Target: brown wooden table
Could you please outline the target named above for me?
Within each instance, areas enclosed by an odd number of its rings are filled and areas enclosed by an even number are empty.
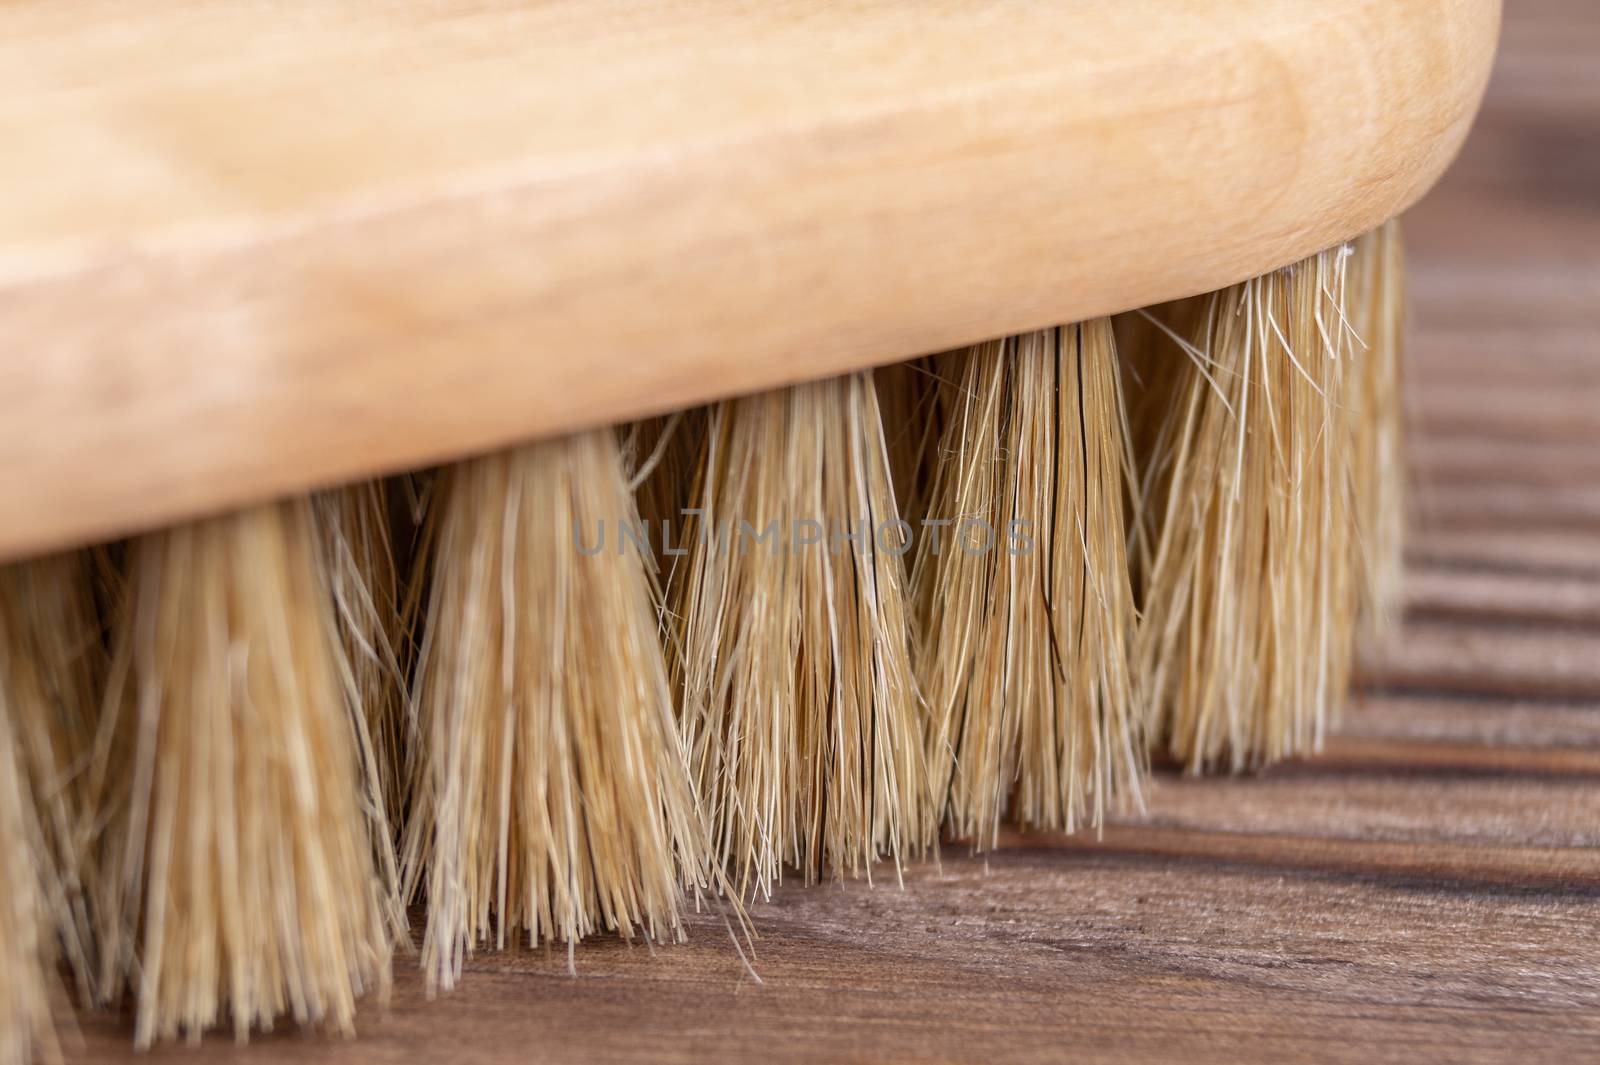
[[[297,1063],[788,1060],[1376,1061],[1581,1060],[1600,1056],[1600,14],[1593,0],[1509,0],[1503,50],[1479,128],[1452,174],[1409,218],[1414,320],[1410,391],[1417,422],[1418,526],[1409,551],[1407,627],[1366,666],[1361,694],[1323,756],[1239,780],[1159,776],[1147,818],[1117,822],[1102,838],[1018,837],[986,859],[955,853],[907,873],[903,891],[886,872],[878,883],[787,889],[756,911],[758,985],[742,969],[719,917],[697,919],[688,946],[653,951],[604,940],[583,947],[569,976],[566,955],[526,951],[478,956],[458,993],[426,1004],[415,968],[402,958],[390,1010],[366,1012],[356,1043],[278,1033],[238,1050],[223,1036],[157,1058]],[[114,1020],[91,1020],[70,1057],[98,1061],[128,1058],[128,1028]]]

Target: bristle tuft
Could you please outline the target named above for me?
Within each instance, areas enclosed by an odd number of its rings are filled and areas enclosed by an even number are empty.
[[[1355,440],[1353,480],[1356,492],[1358,542],[1365,588],[1363,604],[1369,640],[1385,631],[1398,617],[1402,592],[1401,573],[1405,526],[1406,458],[1404,448],[1404,408],[1402,382],[1404,295],[1404,260],[1399,221],[1393,220],[1354,242],[1349,277],[1350,316],[1356,333],[1354,385],[1350,414]]]
[[[467,954],[483,941],[504,947],[520,928],[530,943],[567,943],[602,930],[663,941],[681,938],[682,889],[707,886],[705,835],[677,734],[647,563],[618,444],[611,431],[592,431],[462,463],[446,473],[435,500],[431,589],[416,685],[421,745],[403,854],[409,898],[426,891],[428,918],[422,958],[429,989],[454,986]]]
[[[920,744],[920,707],[909,656],[910,623],[902,559],[910,541],[899,521],[880,411],[871,374],[856,374],[727,402],[711,410],[693,505],[701,513],[684,535],[690,553],[678,600],[684,645],[683,725],[718,856],[740,896],[769,892],[787,862],[807,878],[868,873],[880,856],[898,863],[922,852],[936,831]]]
[[[918,661],[930,709],[929,756],[951,831],[981,847],[993,846],[1003,817],[1013,816],[1027,826],[1071,831],[1085,822],[1098,823],[1119,796],[1137,796],[1145,742],[1126,656],[1135,616],[1125,554],[1124,474],[1128,461],[1125,424],[1111,324],[1103,319],[1061,329],[1030,333],[940,357],[934,365],[944,391],[940,406],[945,425],[937,456],[926,529],[918,545],[915,581],[925,626]]]
[[[83,555],[64,555],[0,566],[0,885],[0,1065],[22,1065],[36,1049],[58,1058],[51,1018],[53,1001],[62,997],[56,968],[60,944],[85,996],[92,973],[88,913],[82,884],[88,839],[81,761],[92,740],[94,698],[102,659],[88,568]]]
[[[387,991],[395,902],[373,860],[376,836],[370,812],[382,805],[362,771],[350,668],[344,664],[320,535],[307,500],[261,507],[144,536],[130,546],[127,600],[119,612],[107,702],[92,770],[100,816],[108,825],[98,898],[106,993],[126,980],[135,1000],[135,1042],[140,1047],[230,1022],[239,1040],[287,1015],[300,1024],[353,1032],[356,999],[369,990]]]
[[[1158,716],[1158,731],[1173,756],[1192,767],[1220,765],[1236,770],[1315,750],[1345,694],[1358,594],[1354,564],[1350,389],[1354,355],[1346,303],[1344,249],[1334,249],[1287,269],[1146,316],[1164,328],[1146,331],[1161,346],[1134,364],[1149,391],[1141,402],[1140,457],[1149,549],[1141,584],[1144,615],[1135,656],[1141,683]]]
[[[52,1020],[52,989],[56,952],[48,895],[48,872],[38,866],[44,851],[40,813],[35,805],[22,750],[25,722],[15,721],[15,693],[5,689],[0,696],[0,812],[0,873],[7,888],[0,898],[0,1065],[24,1065],[40,1047],[58,1057]]]

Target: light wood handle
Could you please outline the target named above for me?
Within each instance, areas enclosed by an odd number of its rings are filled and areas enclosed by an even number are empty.
[[[1375,226],[1419,197],[1456,152],[1480,99],[1498,31],[1499,0],[797,0],[754,4],[745,0],[228,0],[13,0],[0,13],[0,557],[103,537],[348,478],[427,464],[544,434],[603,423],[1212,289],[1279,266]]]

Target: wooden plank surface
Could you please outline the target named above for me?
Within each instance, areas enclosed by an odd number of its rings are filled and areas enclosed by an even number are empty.
[[[477,957],[459,993],[425,1004],[415,971],[402,960],[391,1009],[366,1011],[357,1043],[279,1033],[240,1051],[222,1038],[154,1059],[344,1065],[395,1062],[922,1060],[926,1061],[1587,1061],[1600,1052],[1600,449],[1600,25],[1591,0],[1513,0],[1485,114],[1458,167],[1409,218],[1416,328],[1410,392],[1419,423],[1419,527],[1409,554],[1407,630],[1368,661],[1359,698],[1323,756],[1239,780],[1160,775],[1146,816],[1122,818],[1102,837],[1019,836],[985,859],[947,851],[942,862],[860,883],[783,891],[756,911],[758,985],[743,970],[716,914],[697,919],[687,946],[653,951],[600,940],[568,958],[527,951]],[[82,1061],[125,1060],[128,1029],[118,1020],[92,1020],[71,1055]]]

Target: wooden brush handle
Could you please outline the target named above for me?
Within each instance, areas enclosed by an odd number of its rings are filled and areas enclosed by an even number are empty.
[[[424,465],[549,433],[604,423],[1212,289],[1282,265],[1372,227],[1415,201],[1455,154],[1481,97],[1498,29],[1500,0],[797,0],[756,4],[743,0],[227,0],[11,0],[0,14],[0,558],[93,539],[368,474]]]

